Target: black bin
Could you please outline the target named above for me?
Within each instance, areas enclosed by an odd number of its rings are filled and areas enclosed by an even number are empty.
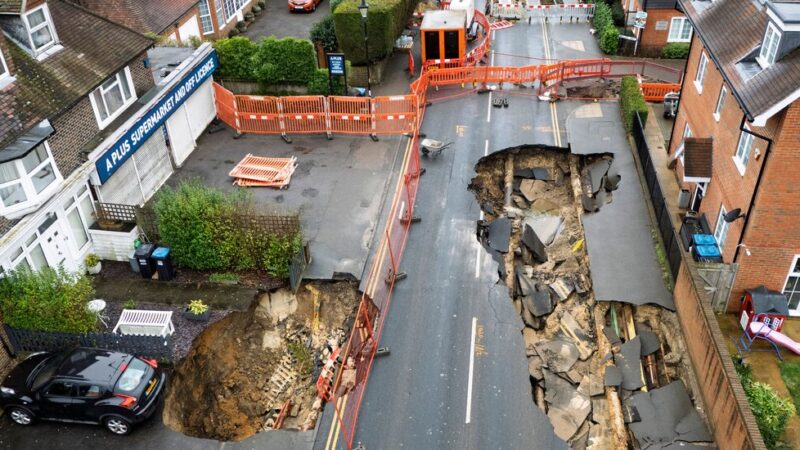
[[[143,278],[150,279],[155,271],[155,262],[151,259],[151,255],[156,247],[152,244],[145,243],[140,245],[134,252],[134,256],[139,269],[139,271]]]
[[[158,274],[159,281],[168,281],[173,279],[175,274],[174,268],[172,264],[169,247],[158,247],[152,252],[151,259],[155,264]]]

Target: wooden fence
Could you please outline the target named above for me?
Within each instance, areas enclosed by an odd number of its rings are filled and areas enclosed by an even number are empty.
[[[12,328],[6,324],[4,328],[12,350],[15,354],[22,352],[55,351],[63,350],[75,347],[93,347],[123,352],[142,357],[154,358],[160,361],[173,362],[173,343],[170,336],[165,337],[157,336],[142,336],[124,335],[107,332],[97,333],[69,333],[29,330]]]

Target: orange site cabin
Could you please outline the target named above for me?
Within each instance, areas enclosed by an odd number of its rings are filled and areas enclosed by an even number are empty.
[[[448,10],[432,10],[425,13],[420,29],[421,33],[422,64],[425,65],[426,61],[431,61],[436,63],[445,62],[442,60],[456,60],[464,58],[466,50],[466,11]]]

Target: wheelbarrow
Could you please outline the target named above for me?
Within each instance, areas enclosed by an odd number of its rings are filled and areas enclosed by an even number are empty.
[[[452,145],[452,142],[447,142],[447,143],[440,141],[426,138],[421,141],[421,149],[423,156],[429,156],[433,158],[438,157],[441,152],[447,148]]]

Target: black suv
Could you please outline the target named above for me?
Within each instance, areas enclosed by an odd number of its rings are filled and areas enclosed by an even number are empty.
[[[42,419],[81,423],[102,424],[111,432],[118,435],[128,434],[133,424],[140,422],[151,416],[157,408],[157,402],[165,383],[165,375],[154,360],[143,359],[124,353],[92,348],[79,348],[62,352],[33,354],[11,371],[0,387],[0,402],[12,420],[21,425],[29,425],[36,419]]]

